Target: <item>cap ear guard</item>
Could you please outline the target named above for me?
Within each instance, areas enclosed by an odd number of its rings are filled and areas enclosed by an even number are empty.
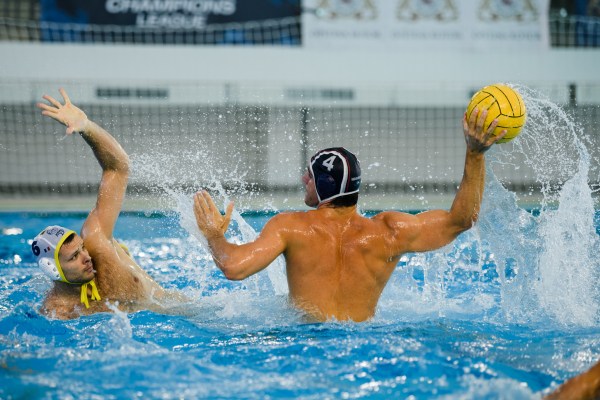
[[[61,277],[59,272],[54,261],[47,257],[41,257],[38,261],[38,265],[43,272],[53,280],[60,281]]]
[[[337,185],[335,179],[329,174],[324,173],[317,176],[316,187],[318,188],[318,192],[319,200],[323,199],[327,199],[337,194]]]
[[[54,280],[69,283],[62,270],[59,259],[59,251],[64,241],[72,235],[76,234],[75,232],[66,228],[59,226],[49,226],[37,235],[32,242],[31,248],[33,255],[37,258],[39,266],[45,274]]]

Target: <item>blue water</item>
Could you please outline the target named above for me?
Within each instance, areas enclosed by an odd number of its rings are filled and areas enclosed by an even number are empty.
[[[0,340],[0,398],[316,398],[491,398],[522,399],[538,398],[544,391],[583,370],[600,357],[600,327],[597,318],[586,324],[561,321],[538,306],[532,316],[516,308],[517,317],[511,318],[502,304],[503,289],[498,264],[488,250],[481,251],[472,239],[482,233],[468,233],[440,252],[404,257],[384,294],[376,318],[364,324],[342,323],[306,324],[286,302],[286,297],[256,283],[226,282],[197,241],[181,228],[178,215],[166,213],[125,213],[119,220],[115,235],[125,242],[141,265],[164,287],[179,289],[194,300],[185,306],[184,315],[165,315],[147,311],[132,313],[98,314],[67,322],[47,319],[37,311],[50,282],[40,274],[29,251],[29,240],[44,226],[57,223],[80,229],[85,213],[1,213],[0,218]],[[259,230],[270,214],[244,214],[244,219]],[[432,266],[441,256],[447,266],[437,269]],[[596,231],[600,230],[600,213],[594,215]]]

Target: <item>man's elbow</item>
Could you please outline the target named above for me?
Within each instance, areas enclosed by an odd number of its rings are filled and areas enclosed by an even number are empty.
[[[110,171],[119,175],[123,177],[128,177],[130,170],[130,162],[129,158],[127,154],[124,154],[113,158],[104,164],[101,164],[103,171]]]
[[[455,224],[458,234],[465,232],[474,227],[478,219],[478,214],[475,214],[469,218],[462,219]]]
[[[225,277],[229,280],[232,281],[240,281],[246,278],[244,275],[234,271],[226,271],[224,270],[223,272]]]
[[[130,169],[130,160],[128,155],[126,154],[124,154],[124,156],[122,160],[119,164],[118,168],[121,173],[127,176],[129,175]]]
[[[245,272],[241,270],[238,265],[224,264],[223,264],[219,266],[221,270],[226,278],[227,279],[231,281],[239,281],[245,279],[248,275],[244,273]]]

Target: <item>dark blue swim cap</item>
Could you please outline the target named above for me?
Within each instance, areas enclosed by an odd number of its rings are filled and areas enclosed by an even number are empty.
[[[354,154],[342,147],[324,149],[318,152],[312,157],[309,166],[315,182],[319,204],[332,199],[346,195],[358,193],[361,181],[361,173],[360,164]]]

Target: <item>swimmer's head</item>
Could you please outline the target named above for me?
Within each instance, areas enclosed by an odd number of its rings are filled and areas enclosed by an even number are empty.
[[[102,300],[94,280],[95,273],[91,258],[84,246],[83,239],[73,231],[60,226],[49,226],[37,235],[32,242],[32,251],[42,271],[53,280],[76,285],[80,285],[80,300],[89,309],[88,287],[91,291],[91,300]]]
[[[75,231],[59,226],[49,226],[37,235],[32,242],[32,251],[37,260],[38,264],[43,272],[55,281],[60,281],[70,283],[65,276],[60,261],[59,255],[61,247],[66,243],[69,243],[76,235]]]
[[[342,198],[351,197],[353,205],[357,203],[359,189],[361,181],[361,170],[359,161],[354,154],[342,147],[324,149],[318,152],[311,158],[309,165],[310,174],[314,180],[319,205],[329,201],[336,203],[336,199]]]

